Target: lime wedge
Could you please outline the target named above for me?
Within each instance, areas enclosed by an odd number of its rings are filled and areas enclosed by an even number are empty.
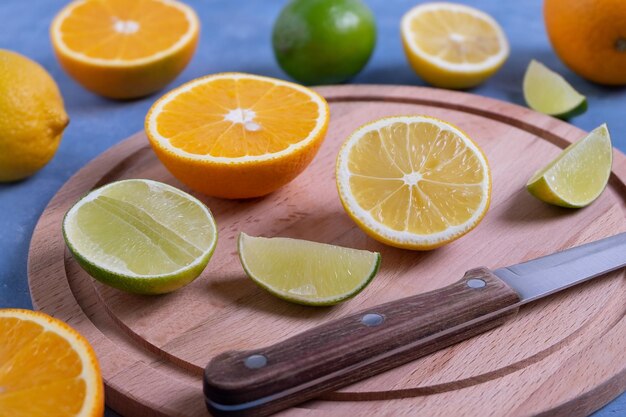
[[[67,246],[77,261],[91,276],[108,285],[133,293],[154,294],[170,292],[187,284],[196,278],[206,266],[216,246],[217,234],[215,222],[209,210],[197,199],[171,186],[151,180],[135,179],[111,183],[91,192],[76,203],[67,213],[63,222],[63,233]]]
[[[241,232],[239,239],[239,254],[244,270],[253,281],[279,298],[296,303],[310,305],[332,305],[354,296],[364,289],[377,273],[381,257],[378,253],[295,239],[252,237]]]
[[[545,202],[565,207],[577,208],[586,206],[598,198],[606,186],[610,175],[612,164],[612,147],[609,132],[605,123],[594,130],[585,137],[567,147],[558,157],[536,173],[527,183],[527,188],[529,192],[539,199]]]
[[[587,102],[586,97],[577,92],[564,78],[537,61],[531,60],[524,77],[523,84],[523,89],[525,100],[529,107],[542,113],[565,119],[584,113],[587,109]]]

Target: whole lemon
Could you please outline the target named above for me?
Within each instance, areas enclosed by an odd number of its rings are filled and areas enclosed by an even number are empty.
[[[45,69],[35,62],[15,52],[0,49],[0,182],[16,181],[30,176],[47,164],[56,152],[63,132],[69,121],[60,92],[55,82]]]
[[[275,55],[279,64],[284,71],[299,82],[306,84],[330,84],[344,82],[356,75],[365,65],[372,54],[376,41],[376,29],[373,15],[367,6],[360,0],[293,0],[285,6],[274,25],[272,40]]]

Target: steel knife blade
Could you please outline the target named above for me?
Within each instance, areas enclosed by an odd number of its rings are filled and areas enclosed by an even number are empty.
[[[626,232],[515,265],[497,269],[477,268],[469,270],[461,280],[447,287],[380,305],[324,324],[269,347],[248,351],[230,351],[213,358],[205,368],[204,377],[205,401],[210,412],[217,416],[261,416],[268,415],[423,356],[501,325],[516,314],[520,306],[607,273],[626,266]]]
[[[626,266],[626,232],[617,235],[571,248],[566,250],[518,264],[494,270],[493,273],[504,281],[520,295],[522,305],[565,289],[609,272]]]

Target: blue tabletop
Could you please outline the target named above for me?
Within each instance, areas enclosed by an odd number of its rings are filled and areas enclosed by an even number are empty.
[[[57,154],[47,166],[28,180],[0,187],[0,307],[14,307],[31,308],[26,269],[29,242],[37,220],[50,199],[70,176],[100,153],[142,128],[145,114],[158,95],[134,101],[120,102],[103,99],[83,89],[63,72],[53,54],[48,34],[49,26],[53,16],[69,1],[57,0],[1,0],[0,5],[0,48],[10,49],[36,60],[50,72],[60,87],[71,122],[66,130]],[[503,26],[511,45],[511,55],[501,70],[484,84],[471,92],[523,105],[522,78],[528,63],[533,57],[560,73],[588,98],[590,110],[570,122],[583,129],[590,130],[607,121],[614,145],[626,153],[626,88],[608,88],[589,83],[572,73],[560,62],[549,45],[543,22],[540,0],[513,1],[491,0],[456,0],[479,8],[489,13]],[[238,71],[287,78],[277,65],[272,52],[270,36],[273,22],[285,1],[186,0],[199,14],[202,26],[199,48],[189,66],[166,90],[197,77],[215,72]],[[399,23],[402,14],[421,0],[365,0],[376,16],[378,38],[375,51],[368,65],[352,82],[359,83],[424,85],[407,64],[400,42]],[[593,415],[597,417],[626,416],[626,393]],[[110,409],[106,416],[117,416]]]

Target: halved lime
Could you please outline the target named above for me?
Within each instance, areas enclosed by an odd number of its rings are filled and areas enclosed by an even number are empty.
[[[273,238],[253,237],[241,232],[239,239],[239,256],[244,269],[248,276],[259,285],[278,297],[296,303],[310,305],[332,305],[354,296],[364,289],[375,276],[379,268],[381,257],[379,253],[289,238]]]
[[[536,173],[527,183],[527,188],[529,192],[539,199],[545,202],[565,207],[577,208],[586,206],[598,198],[607,185],[612,166],[612,148],[610,136],[607,126],[604,124],[594,130],[585,137],[567,147],[558,157]]]
[[[208,208],[195,198],[171,186],[155,181],[140,179],[133,179],[111,183],[89,193],[75,204],[67,213],[63,222],[63,233],[67,246],[77,261],[91,276],[108,285],[133,293],[154,294],[170,292],[187,284],[196,278],[206,266],[216,246],[217,236],[216,224]]]
[[[542,113],[565,119],[584,113],[587,109],[587,102],[586,97],[577,92],[562,76],[551,70],[538,61],[531,60],[524,77],[523,84],[523,89],[525,100],[529,107]]]

